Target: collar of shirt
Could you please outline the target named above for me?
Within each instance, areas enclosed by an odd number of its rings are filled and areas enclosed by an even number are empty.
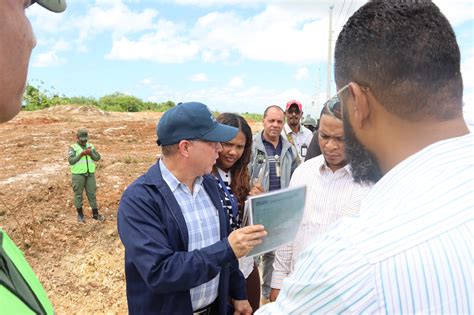
[[[180,187],[185,188],[189,190],[189,188],[184,184],[179,181],[166,166],[160,158],[159,162],[159,166],[162,174],[163,179],[169,187],[170,189],[173,193]],[[204,177],[200,176],[195,179],[193,190],[193,194],[197,194],[201,188],[202,186],[203,178]]]
[[[350,166],[351,165],[347,164],[343,167],[333,172],[327,164],[327,163],[324,158],[323,154],[316,158],[320,158],[320,162],[318,165],[318,169],[319,167],[320,174],[322,174],[326,172],[330,172],[335,174],[338,173],[345,173],[351,176],[352,176]]]
[[[465,159],[466,161],[472,160],[472,151],[474,140],[474,134],[468,134],[463,136],[448,139],[436,142],[428,146],[408,157],[390,170],[373,186],[373,188],[363,201],[361,209],[371,208],[380,201],[381,196],[387,196],[386,190],[390,190],[391,195],[398,194],[402,196],[410,191],[414,191],[411,185],[402,186],[397,183],[402,182],[407,183],[411,177],[412,184],[423,182],[428,185],[428,182],[435,182],[439,172],[444,170],[450,163]],[[426,180],[430,176],[434,178]],[[393,187],[398,188],[395,192]],[[402,211],[402,209],[397,209],[397,211]]]
[[[298,134],[302,134],[303,132],[301,124],[300,127],[297,133],[293,132],[291,128],[288,124],[289,123],[285,123],[284,126],[284,130],[286,134],[293,134],[297,135]]]
[[[268,147],[264,144],[270,145],[273,148],[276,153],[276,154],[281,155],[282,148],[283,146],[281,134],[279,137],[279,141],[277,147],[275,148],[272,143],[268,141],[264,138],[263,131],[261,133],[261,138],[264,145],[264,147]],[[270,155],[272,155],[271,153]]]
[[[231,183],[231,173],[230,171],[226,172],[221,169],[218,167],[217,166],[217,170],[222,180],[230,185]]]

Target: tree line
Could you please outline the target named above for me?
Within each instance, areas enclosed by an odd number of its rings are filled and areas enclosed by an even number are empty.
[[[52,87],[51,90],[44,87],[44,82],[40,81],[37,86],[27,83],[24,94],[23,103],[23,110],[30,111],[38,110],[60,105],[85,105],[97,107],[105,111],[128,112],[150,111],[163,112],[175,106],[175,102],[169,100],[161,103],[144,101],[137,97],[118,92],[103,96],[99,98],[79,96],[68,97],[57,93]],[[245,112],[240,115],[251,121],[262,121],[263,114],[258,114]],[[219,115],[219,112],[214,111],[213,113],[215,116]]]
[[[103,110],[108,111],[128,112],[151,111],[163,112],[175,106],[174,102],[169,100],[165,102],[158,103],[154,102],[144,101],[137,97],[118,92],[103,96],[97,99],[93,97],[76,96],[70,97],[65,96],[58,93],[51,92],[41,86],[35,86],[29,83],[27,83],[24,94],[23,103],[23,110],[32,111],[59,105],[88,105],[95,106]]]

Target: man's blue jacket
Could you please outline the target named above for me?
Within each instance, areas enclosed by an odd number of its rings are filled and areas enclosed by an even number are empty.
[[[125,248],[125,271],[129,314],[193,314],[189,290],[212,279],[220,272],[220,278],[217,302],[219,314],[226,314],[229,297],[239,300],[247,300],[244,277],[238,268],[238,262],[227,240],[230,229],[228,218],[220,200],[217,182],[211,175],[204,175],[203,186],[219,213],[221,240],[210,246],[188,252],[188,233],[184,217],[179,206],[170,189],[162,177],[158,162],[127,188],[120,201],[117,221],[119,234]]]

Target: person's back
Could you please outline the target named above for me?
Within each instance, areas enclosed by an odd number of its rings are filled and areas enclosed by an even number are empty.
[[[337,229],[328,233],[311,251],[323,250],[330,259],[323,262],[312,259],[312,265],[322,268],[316,274],[325,274],[319,281],[332,283],[335,290],[346,293],[324,307],[319,305],[321,301],[317,299],[304,307],[310,307],[311,311],[324,313],[335,309],[356,312],[363,310],[369,313],[414,313],[423,312],[446,313],[469,313],[473,306],[469,297],[473,297],[472,278],[472,205],[472,188],[474,184],[473,162],[474,150],[474,135],[469,135],[434,144],[399,164],[382,178],[362,202],[360,216],[356,219],[344,219]],[[315,268],[309,267],[300,277],[307,278],[315,275]],[[297,308],[290,311],[303,312],[308,308]],[[304,260],[311,254],[307,251],[300,259]],[[318,290],[311,286],[307,290]],[[343,272],[338,268],[344,266]],[[317,303],[318,307],[312,308]]]

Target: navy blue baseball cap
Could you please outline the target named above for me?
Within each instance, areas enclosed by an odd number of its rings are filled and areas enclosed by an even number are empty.
[[[226,142],[231,140],[238,134],[238,128],[218,123],[206,105],[198,102],[188,102],[186,103],[181,103],[165,112],[159,121],[156,128],[158,140],[157,143],[164,146],[178,143],[182,140],[201,140],[213,142]]]

